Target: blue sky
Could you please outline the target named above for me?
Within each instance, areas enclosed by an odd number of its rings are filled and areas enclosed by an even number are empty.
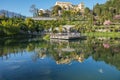
[[[55,2],[57,1],[61,1],[70,2],[74,4],[79,4],[80,2],[84,2],[86,7],[92,8],[92,6],[96,4],[97,3],[98,3],[102,4],[106,2],[106,0],[0,0],[0,10],[3,9],[14,12],[19,13],[26,16],[32,16],[32,15],[29,11],[31,5],[34,4],[35,4],[37,8],[42,9],[40,8],[45,9],[50,9],[53,5],[54,7]]]

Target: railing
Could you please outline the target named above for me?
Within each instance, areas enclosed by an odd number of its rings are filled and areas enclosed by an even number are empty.
[[[64,39],[75,38],[79,38],[80,37],[80,33],[56,33],[54,34],[55,33],[51,34],[50,38],[56,38],[61,39],[59,38]]]
[[[45,17],[39,17],[35,18],[31,18],[34,20],[57,20],[57,18]]]

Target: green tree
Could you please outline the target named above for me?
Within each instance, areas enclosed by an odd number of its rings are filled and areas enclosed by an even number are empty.
[[[26,26],[27,26],[30,31],[34,31],[35,29],[34,30],[35,24],[35,23],[33,19],[29,18],[28,17],[25,21]]]
[[[86,15],[90,14],[90,10],[87,6],[85,9],[85,13],[84,14]]]
[[[37,17],[38,15],[38,9],[37,9],[35,4],[34,4],[30,6],[30,10],[29,10],[33,15],[33,17]]]
[[[58,5],[57,5],[52,8],[52,12],[53,16],[59,16],[60,15],[60,11],[63,9]]]

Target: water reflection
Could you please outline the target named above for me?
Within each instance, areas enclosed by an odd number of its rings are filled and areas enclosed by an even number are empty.
[[[40,58],[44,59],[48,55],[52,57],[53,57],[57,64],[65,64],[69,63],[74,60],[81,62],[85,61],[83,60],[89,57],[90,56],[94,56],[92,57],[96,60],[103,60],[107,62],[108,63],[114,64],[116,62],[113,62],[113,61],[119,62],[120,50],[120,39],[113,39],[100,37],[98,38],[89,38],[86,40],[69,41],[63,40],[53,40],[55,39],[48,41],[43,41],[43,40],[39,38],[31,39],[27,39],[17,40],[13,39],[4,41],[1,41],[0,50],[0,56],[2,57],[6,57],[7,60],[10,56],[12,54],[17,55],[15,54],[21,53],[21,56],[25,51],[29,52],[33,51],[35,53],[32,58],[35,60],[39,59]],[[117,60],[118,58],[118,61]]]
[[[97,79],[104,80],[112,79],[116,80],[120,80],[120,53],[120,39],[116,39],[106,38],[98,37],[100,38],[88,38],[85,40],[70,41],[62,40],[55,40],[45,41],[40,38],[24,39],[17,39],[1,40],[0,42],[0,79],[7,80],[17,79],[18,80],[27,80],[25,79],[34,80],[61,80],[81,80],[79,79],[86,80],[99,80]],[[11,76],[7,75],[13,70],[17,71],[13,73],[12,72]],[[16,79],[12,74],[13,74],[17,72]],[[29,75],[26,77],[21,74],[27,74]],[[2,75],[6,75],[6,79],[2,79],[5,77],[1,76]],[[33,76],[33,78],[27,78],[31,76]],[[6,71],[4,73],[4,70],[8,70]],[[115,74],[110,74],[113,73]],[[72,76],[74,77],[69,77]]]

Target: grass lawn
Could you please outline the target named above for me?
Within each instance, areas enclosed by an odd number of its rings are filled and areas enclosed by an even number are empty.
[[[114,37],[120,38],[120,32],[91,32],[89,33],[85,33],[86,36],[93,37],[107,37],[116,38]]]

